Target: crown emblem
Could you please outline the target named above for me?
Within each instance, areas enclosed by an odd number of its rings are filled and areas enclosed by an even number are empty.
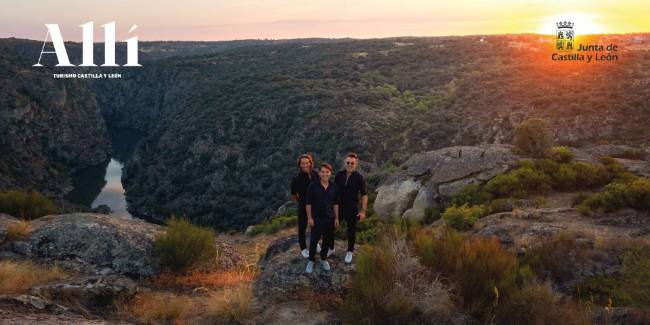
[[[569,21],[559,21],[561,22],[557,22],[556,25],[558,29],[563,28],[572,29],[574,25],[574,23]]]

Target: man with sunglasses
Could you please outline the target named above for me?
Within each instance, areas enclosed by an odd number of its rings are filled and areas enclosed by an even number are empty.
[[[362,220],[366,217],[366,211],[368,199],[366,188],[366,182],[363,176],[357,170],[359,160],[357,154],[353,153],[348,153],[344,161],[344,170],[340,171],[336,174],[334,183],[336,184],[340,192],[339,197],[339,215],[347,222],[348,246],[345,258],[345,263],[351,263],[352,261],[356,236],[356,229],[357,221]],[[333,239],[330,245],[330,254],[334,252]],[[359,200],[361,197],[361,208],[359,211]]]

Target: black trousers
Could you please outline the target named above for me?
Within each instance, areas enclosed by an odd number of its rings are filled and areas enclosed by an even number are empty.
[[[307,248],[306,237],[306,233],[308,222],[305,205],[304,203],[299,203],[298,212],[298,233],[300,249],[303,250]]]
[[[347,228],[348,242],[348,246],[347,251],[353,252],[355,244],[356,238],[356,227],[358,220],[357,213],[358,215],[358,210],[355,206],[354,208],[344,208],[340,209],[340,218],[346,221]],[[333,235],[330,241],[325,241],[328,245],[329,249],[334,249],[334,241],[335,239]]]
[[[309,251],[309,260],[314,262],[318,242],[322,236],[323,241],[323,245],[321,245],[321,250],[320,254],[321,260],[326,260],[329,247],[328,243],[333,243],[334,233],[335,229],[334,224],[334,220],[332,219],[330,220],[314,220],[314,225],[311,229]]]
[[[348,245],[348,251],[353,253],[356,239],[356,228],[358,220],[358,210],[355,206],[354,208],[346,208],[340,209],[340,217],[345,220],[347,225]]]

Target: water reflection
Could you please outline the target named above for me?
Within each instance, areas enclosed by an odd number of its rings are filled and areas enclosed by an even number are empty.
[[[121,180],[123,164],[115,159],[111,159],[105,169],[106,173],[104,178],[105,184],[99,193],[91,204],[92,209],[102,205],[106,205],[111,208],[112,212],[111,214],[118,217],[128,218],[132,217],[127,210],[127,206],[125,196],[125,192]]]
[[[71,202],[95,208],[101,205],[107,205],[112,211],[111,215],[118,217],[130,218],[131,216],[127,210],[127,206],[124,189],[122,185],[121,179],[124,162],[130,158],[138,141],[142,138],[143,134],[133,130],[109,128],[109,133],[113,150],[113,157],[108,161],[104,163],[86,168],[78,172],[73,175],[73,190],[65,197]]]

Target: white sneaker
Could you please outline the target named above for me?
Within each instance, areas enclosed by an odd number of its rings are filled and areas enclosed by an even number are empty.
[[[344,258],[345,262],[346,263],[350,264],[352,261],[353,256],[353,252],[348,251],[346,254],[345,259]]]
[[[334,254],[335,251],[334,248],[330,248],[332,249],[329,249],[327,253],[327,257],[329,257]]]
[[[309,250],[307,249],[303,249],[301,252],[301,254],[304,258],[308,258],[309,256]]]
[[[321,251],[321,245],[319,242],[317,245],[317,253],[320,253]]]
[[[308,273],[312,273],[314,268],[314,262],[312,261],[308,261],[305,272]]]
[[[326,271],[330,271],[331,269],[330,265],[329,264],[326,260],[321,260],[320,263],[322,268]]]

